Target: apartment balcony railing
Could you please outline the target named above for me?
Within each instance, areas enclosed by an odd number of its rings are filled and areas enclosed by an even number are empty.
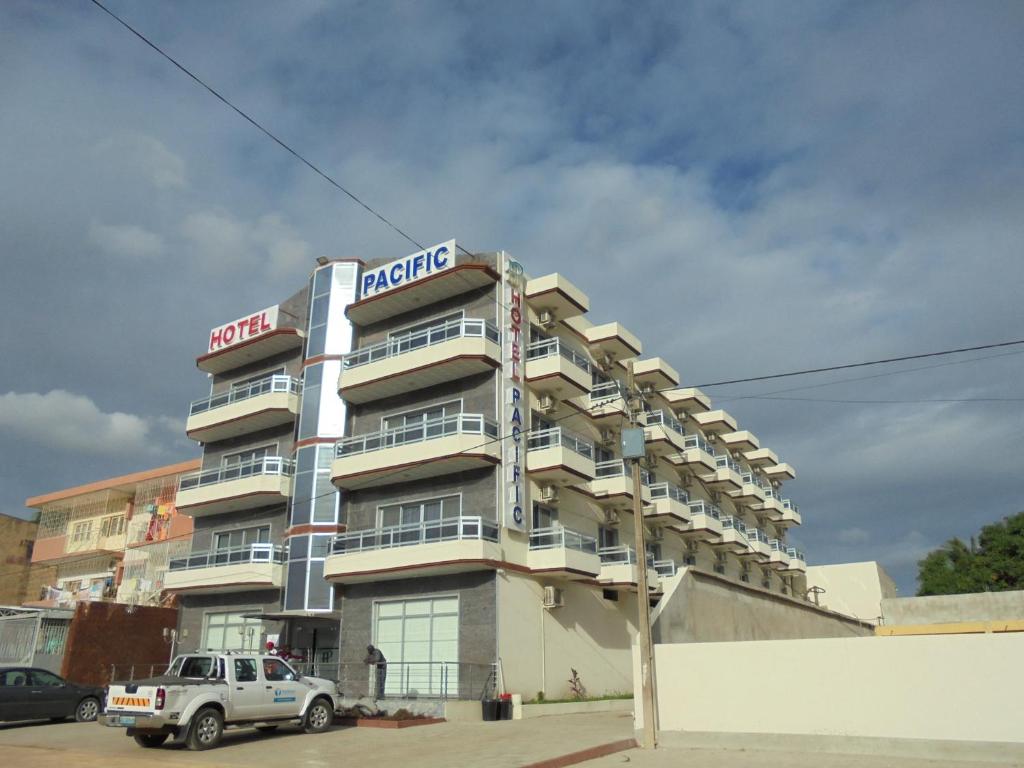
[[[638,563],[636,552],[634,548],[628,545],[617,545],[598,548],[598,554],[603,565],[634,565]],[[646,560],[648,567],[654,567],[654,557],[648,554]]]
[[[710,517],[721,522],[722,517],[720,508],[713,504],[704,500],[690,501],[688,505],[692,515],[702,515]]]
[[[757,542],[768,546],[771,540],[767,533],[761,529],[748,527],[746,530],[747,537],[752,542]]]
[[[674,577],[677,573],[677,564],[672,560],[658,560],[653,563],[654,568],[660,578],[669,578]]]
[[[789,566],[790,560],[785,542],[778,539],[771,539],[769,543],[770,551],[770,562],[773,568],[784,568]]]
[[[283,547],[267,543],[255,543],[245,546],[202,552],[192,553],[185,557],[170,559],[168,567],[170,571],[177,571],[249,563],[281,563],[284,559],[285,551]]]
[[[185,557],[170,559],[163,586],[168,590],[176,592],[209,593],[220,591],[227,587],[234,591],[240,591],[279,588],[283,585],[283,563],[286,558],[286,551],[282,546],[266,543],[255,543],[238,547],[193,553]]]
[[[259,476],[291,476],[294,472],[294,461],[278,456],[266,456],[235,464],[228,465],[209,470],[201,471],[182,475],[179,481],[178,492]]]
[[[588,483],[589,492],[599,504],[607,508],[613,508],[621,506],[633,496],[633,471],[631,465],[623,459],[615,459],[595,463],[595,478]],[[646,503],[649,499],[649,486],[651,479],[650,473],[641,467],[640,471],[642,500]]]
[[[687,491],[671,483],[663,481],[650,485],[649,490],[650,505],[645,510],[645,518],[667,522],[670,526],[676,523],[686,524],[690,519],[689,496]]]
[[[723,490],[727,492],[737,491],[743,489],[743,481],[741,476],[742,468],[727,453],[715,457],[715,468],[712,473],[701,476],[702,481],[707,485],[717,490]]]
[[[648,426],[659,425],[667,428],[682,436],[686,435],[685,428],[678,419],[662,410],[659,409],[646,413],[646,423]]]
[[[239,386],[234,387],[227,391],[219,393],[194,401],[190,404],[189,415],[192,416],[266,394],[273,393],[288,393],[296,395],[301,393],[301,382],[293,377],[281,374],[277,374]]]
[[[581,404],[591,418],[597,420],[622,417],[627,411],[627,405],[623,396],[624,388],[622,384],[616,380],[609,380],[600,382],[589,387],[589,394],[583,398]]]
[[[592,367],[588,357],[565,343],[558,337],[554,337],[529,344],[526,351],[526,361],[542,359],[553,356],[560,356],[587,373],[592,373]]]
[[[646,424],[644,428],[645,439],[649,450],[659,456],[668,458],[678,454],[685,449],[685,427],[670,413],[663,410],[655,410],[645,414]]]
[[[744,473],[740,464],[727,455],[721,455],[716,457],[716,464],[718,468],[725,468],[730,469],[738,474],[742,477]]]
[[[746,538],[748,530],[743,522],[734,516],[722,516],[721,518],[722,526],[724,530],[732,529]]]
[[[480,516],[463,516],[343,533],[334,539],[324,567],[324,578],[340,583],[352,583],[401,578],[414,571],[417,575],[431,575],[479,569],[481,561],[500,560],[498,523]]]
[[[690,470],[702,473],[715,471],[717,467],[715,452],[711,445],[698,433],[682,435],[682,450],[675,454],[671,454],[665,457],[671,463],[678,466],[685,466]],[[667,433],[668,438],[672,438],[672,433]]]
[[[602,478],[621,477],[632,478],[632,469],[627,461],[620,459],[614,459],[612,460],[599,462],[595,463],[595,478]],[[641,481],[642,485],[649,485],[651,476],[649,471],[640,467]]]
[[[690,498],[687,491],[669,482],[661,482],[650,485],[650,493],[652,500],[665,499],[671,499],[685,505],[689,504]]]
[[[690,522],[684,527],[677,527],[676,530],[687,538],[692,538],[712,544],[718,542],[722,536],[721,510],[715,505],[702,499],[687,503],[687,510]]]
[[[557,337],[531,343],[526,349],[525,376],[530,387],[539,394],[549,396],[559,400],[566,400],[581,396],[589,390],[592,379],[592,370],[589,358]]]
[[[709,442],[702,436],[698,434],[689,434],[684,436],[684,447],[687,449],[696,448],[714,457],[715,451]]]
[[[337,442],[335,452],[336,458],[340,458],[407,445],[414,444],[458,434],[470,434],[498,438],[498,428],[497,423],[480,414],[461,413],[445,417],[343,439]]]
[[[649,586],[653,588],[657,585],[657,575],[654,571],[654,558],[648,553],[642,566],[633,547],[626,545],[599,547],[598,552],[601,567],[599,577],[599,582],[609,586],[617,586],[621,588],[631,588],[639,583],[638,568],[645,567],[649,570],[648,581]]]
[[[500,344],[500,334],[497,328],[490,320],[463,318],[453,320],[413,332],[392,337],[387,340],[358,349],[343,356],[342,365],[344,370],[350,370],[354,368],[394,357],[459,338],[485,338],[496,344]]]
[[[558,525],[534,529],[530,533],[528,559],[529,566],[532,571],[567,576],[575,575],[596,576],[600,572],[601,564],[598,555],[598,543],[596,538]]]
[[[787,547],[786,552],[789,557],[788,570],[795,571],[806,571],[806,559],[803,552],[795,548]]]
[[[800,513],[798,505],[794,503],[789,499],[781,499],[783,513],[780,522],[787,525],[798,525],[802,523],[802,517]]]
[[[293,460],[277,456],[266,456],[239,463],[183,475],[179,480],[176,504],[178,511],[195,517],[253,508],[284,502],[291,496],[295,465]]]
[[[331,554],[341,554],[462,540],[481,540],[495,542],[499,541],[499,529],[496,522],[477,516],[459,516],[453,518],[343,533],[334,539],[331,546]]]
[[[556,483],[562,483],[593,479],[596,470],[594,463],[595,447],[590,441],[561,427],[554,427],[548,429],[532,432],[527,439],[527,469],[536,479]]]

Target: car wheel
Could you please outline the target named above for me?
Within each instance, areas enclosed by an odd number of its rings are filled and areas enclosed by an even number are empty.
[[[277,730],[279,726],[277,725],[263,725],[259,726],[256,726],[256,730],[262,733],[269,733]]]
[[[144,748],[159,748],[168,738],[170,734],[135,734],[134,737],[135,742],[140,746]]]
[[[99,713],[100,706],[98,699],[91,697],[86,697],[78,705],[75,711],[75,718],[77,722],[91,722],[96,720]]]
[[[194,750],[204,750],[212,748],[218,745],[223,735],[223,716],[218,710],[211,708],[203,708],[194,715],[188,734],[186,742],[189,749]]]
[[[333,709],[330,702],[325,698],[317,698],[311,704],[307,711],[303,722],[303,726],[306,733],[321,733],[327,731],[330,727],[333,721]]]

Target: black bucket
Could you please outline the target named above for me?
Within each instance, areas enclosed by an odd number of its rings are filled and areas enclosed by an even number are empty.
[[[502,699],[498,701],[499,706],[498,717],[499,720],[512,720],[512,702],[510,698],[508,699]]]
[[[497,700],[482,700],[482,719],[485,721],[495,721],[499,719],[500,702]]]

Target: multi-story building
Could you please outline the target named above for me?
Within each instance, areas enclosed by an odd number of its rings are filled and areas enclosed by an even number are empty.
[[[773,594],[804,598],[804,556],[786,539],[800,512],[781,492],[793,469],[699,390],[681,385],[679,374],[660,357],[645,357],[640,339],[616,322],[591,323],[587,296],[558,273],[533,278],[505,252],[459,255],[453,241],[389,263],[321,259],[306,288],[281,304],[213,330],[198,367],[212,376],[210,396],[192,403],[187,433],[205,444],[202,471],[182,477],[177,504],[196,519],[193,553],[166,581],[181,597],[182,621],[197,647],[253,647],[271,638],[333,668],[342,681],[356,686],[370,674],[361,660],[369,643],[388,657],[387,693],[474,692],[496,673],[511,690],[559,694],[574,667],[592,692],[631,690],[631,644],[636,622],[638,568],[649,572],[652,602],[690,567]],[[648,404],[641,417],[648,450],[640,486],[649,550],[638,555],[632,544],[633,484],[619,446],[620,431],[630,422],[623,389],[629,364]]]
[[[199,468],[197,459],[50,493],[28,499],[25,506],[39,511],[38,535],[32,552],[28,606],[68,608],[80,601],[107,601],[141,605],[160,605],[163,596],[164,580],[171,559],[189,551],[192,532],[192,519],[177,512],[175,501],[179,475]]]

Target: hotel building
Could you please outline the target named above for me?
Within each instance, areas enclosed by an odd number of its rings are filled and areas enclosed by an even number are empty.
[[[195,519],[192,553],[172,563],[165,586],[179,596],[180,622],[194,648],[257,648],[268,640],[294,648],[318,673],[339,677],[343,690],[368,690],[365,647],[373,642],[388,658],[387,694],[477,697],[498,676],[505,690],[560,696],[574,667],[591,694],[632,690],[631,644],[636,625],[638,568],[648,571],[652,605],[665,598],[688,573],[697,572],[740,590],[805,605],[805,558],[787,539],[801,515],[782,489],[795,471],[657,355],[648,355],[637,336],[609,317],[591,321],[589,297],[560,274],[534,275],[504,252],[466,255],[452,241],[394,261],[322,260],[303,289],[277,305],[214,329],[196,365],[210,377],[210,394],[191,403],[186,432],[204,445],[202,468],[180,478],[177,508]],[[618,439],[629,419],[623,389],[630,362],[647,404],[642,421],[647,447],[641,490],[648,552],[633,551],[633,482]]]

